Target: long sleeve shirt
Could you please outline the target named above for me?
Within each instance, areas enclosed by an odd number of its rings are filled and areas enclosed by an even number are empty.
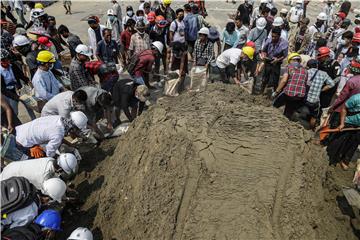
[[[61,120],[61,116],[56,115],[52,116],[41,117],[34,120],[30,122],[20,125],[16,127],[16,141],[24,147],[28,148],[32,147],[36,145],[46,144],[45,151],[47,156],[51,157],[55,156],[56,151],[60,146],[65,135],[65,129],[63,124]]]
[[[73,103],[72,98],[74,92],[72,91],[66,91],[61,93],[60,93],[47,102],[44,106],[41,112],[41,116],[43,117],[45,116],[58,115],[65,118],[70,118],[70,112],[74,110],[74,108],[75,108]]]
[[[287,57],[288,51],[288,42],[282,38],[281,37],[277,43],[273,43],[271,38],[266,40],[262,49],[262,51],[266,53],[267,55],[267,57],[272,58]]]
[[[206,64],[209,64],[212,60],[214,56],[214,44],[210,41],[208,39],[206,43],[199,42],[201,41],[199,40],[198,39],[195,43],[194,48],[194,59],[196,64],[197,64],[199,59],[202,58],[206,59]]]
[[[39,68],[36,72],[32,80],[32,83],[34,87],[35,91],[35,97],[39,98],[39,99],[47,101],[49,100],[60,92],[60,88],[62,88],[62,84],[55,78],[54,74],[50,71],[44,71]]]
[[[222,35],[221,40],[226,44],[231,46],[235,48],[237,45],[239,41],[240,35],[238,31],[236,30],[231,34],[224,29]]]
[[[346,101],[347,100],[352,96],[358,93],[360,93],[360,75],[358,75],[353,77],[349,80],[348,81],[338,97],[332,107],[333,108],[335,112],[341,112],[342,109]]]
[[[69,74],[71,81],[71,89],[74,91],[81,87],[86,86],[93,84],[94,80],[92,76],[89,72],[85,67],[85,64],[81,63],[78,59],[74,58],[73,58],[70,65],[69,70]]]

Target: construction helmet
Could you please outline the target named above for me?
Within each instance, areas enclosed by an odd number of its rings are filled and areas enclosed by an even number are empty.
[[[87,46],[83,44],[79,44],[75,49],[75,51],[76,53],[84,55],[90,57],[92,56],[92,53],[91,49]]]
[[[255,50],[254,48],[249,46],[246,46],[242,48],[242,52],[250,59],[253,60],[254,56]]]
[[[208,36],[209,34],[209,29],[207,27],[203,27],[199,30],[198,34],[202,34]]]
[[[300,59],[301,61],[301,57],[300,54],[299,54],[295,52],[290,54],[289,55],[287,61],[290,62],[291,60]]]
[[[54,200],[60,203],[61,203],[63,197],[66,191],[66,184],[59,178],[51,178],[43,182],[43,186],[42,190],[43,194],[44,194],[50,197]]]
[[[3,48],[1,48],[0,53],[0,59],[3,60],[10,58],[9,57],[9,51]]]
[[[339,12],[335,14],[337,15],[337,16],[343,20],[346,18],[346,14],[343,12]]]
[[[166,27],[167,23],[167,22],[163,16],[161,15],[157,16],[156,16],[155,20],[158,27],[162,28]]]
[[[288,13],[288,9],[284,8],[283,7],[280,11],[281,14],[287,14]]]
[[[25,36],[21,35],[16,35],[13,40],[12,43],[14,47],[28,45],[26,44],[30,44],[30,40]]]
[[[114,15],[114,10],[112,9],[108,9],[107,13],[108,17],[109,15],[112,16]]]
[[[278,27],[284,24],[284,21],[282,17],[276,17],[274,20],[273,24],[271,24],[275,27]]]
[[[172,0],[163,0],[163,4],[166,5],[170,5],[172,2]]]
[[[357,59],[353,59],[349,67],[350,71],[355,74],[357,75],[360,74],[360,57],[355,58]]]
[[[93,235],[89,229],[81,227],[77,227],[79,228],[75,229],[67,239],[68,240],[93,240]]]
[[[78,128],[83,131],[84,130],[87,128],[87,124],[88,120],[87,116],[82,112],[80,111],[75,111],[70,113],[70,117],[74,125]]]
[[[32,11],[32,16],[35,18],[37,18],[45,15],[45,13],[43,9],[34,9],[33,13]]]
[[[52,52],[45,50],[43,50],[39,52],[37,56],[36,60],[43,63],[54,63],[56,61],[55,58],[54,54]]]
[[[360,43],[360,32],[356,33],[355,33],[353,37],[352,42],[359,43]]]
[[[262,30],[265,29],[267,22],[265,18],[263,17],[261,17],[257,19],[256,22],[256,27],[258,30]]]
[[[65,171],[65,173],[69,175],[74,173],[78,170],[77,169],[78,164],[76,156],[70,153],[63,153],[65,154],[60,154],[60,155],[57,160],[57,164]]]
[[[61,230],[60,225],[61,227],[61,216],[59,212],[55,210],[51,209],[46,209],[48,210],[45,210],[36,218],[34,222],[38,225],[39,225],[43,228],[49,229],[55,231],[59,231]]]
[[[162,54],[164,46],[163,43],[160,42],[160,41],[156,41],[152,43],[152,46],[156,48],[160,53],[161,54]]]
[[[151,11],[153,12],[149,12],[147,16],[147,20],[150,22],[154,22],[156,18],[156,16],[155,12]]]
[[[44,7],[42,3],[36,3],[34,6],[35,9],[44,9]]]
[[[303,4],[303,0],[296,0],[296,3],[299,4]]]
[[[326,21],[328,18],[326,13],[322,12],[320,12],[317,17],[318,20]]]
[[[318,49],[317,58],[319,59],[325,57],[330,56],[330,49],[327,47],[321,47]]]

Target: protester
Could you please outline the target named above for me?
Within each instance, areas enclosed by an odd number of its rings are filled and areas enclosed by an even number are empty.
[[[105,26],[106,28],[111,30],[112,34],[112,40],[117,41],[119,40],[122,29],[122,26],[121,21],[119,21],[113,9],[109,9],[107,12],[108,18]]]
[[[116,41],[112,39],[112,30],[108,29],[104,29],[103,32],[103,37],[104,39],[99,42],[98,41],[98,45],[96,55],[99,60],[105,63],[118,63],[119,53],[118,45]]]
[[[64,38],[65,38],[71,54],[71,57],[74,58],[76,54],[76,52],[75,50],[78,45],[83,44],[82,42],[78,36],[70,32],[68,28],[64,25],[60,25],[58,29],[58,33]]]
[[[194,55],[194,62],[195,66],[204,66],[207,68],[211,60],[213,60],[214,54],[214,46],[212,42],[208,40],[209,30],[208,28],[204,27],[199,30],[198,35],[199,33],[199,38],[196,40],[194,48],[195,48]]]
[[[100,21],[98,17],[96,16],[91,16],[90,18],[89,16],[88,23],[89,26],[88,31],[89,43],[94,55],[96,55],[97,48],[98,44],[102,39],[103,41],[103,31],[105,28],[105,26],[100,24]]]
[[[132,34],[129,47],[129,53],[130,55],[137,54],[145,50],[150,49],[150,39],[149,35],[145,32],[145,23],[142,21],[140,21],[136,23],[135,28],[137,31],[136,33]]]

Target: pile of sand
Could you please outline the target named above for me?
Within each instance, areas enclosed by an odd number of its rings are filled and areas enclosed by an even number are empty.
[[[323,150],[309,143],[310,135],[297,124],[289,122],[278,110],[263,105],[263,100],[248,95],[234,86],[216,84],[208,86],[207,92],[195,93],[187,93],[175,98],[165,98],[135,121],[125,135],[108,143],[103,153],[95,152],[97,156],[113,155],[99,163],[94,169],[90,168],[91,175],[80,174],[78,181],[88,179],[77,188],[86,199],[82,214],[71,218],[75,221],[68,226],[69,231],[81,224],[93,227],[97,239],[116,239],[120,240],[135,239],[356,239],[352,232],[348,223],[335,204],[334,195],[327,187],[325,174],[328,168]],[[117,143],[115,151],[109,147]],[[84,159],[84,164],[95,164],[93,160],[86,163]]]

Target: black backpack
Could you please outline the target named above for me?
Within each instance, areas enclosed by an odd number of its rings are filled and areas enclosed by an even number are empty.
[[[39,239],[41,232],[41,228],[35,224],[32,224],[24,226],[18,227],[17,227],[5,230],[2,234],[2,240],[35,240]]]
[[[1,181],[1,207],[2,205],[1,213],[2,215],[11,213],[17,210],[28,206],[35,200],[37,191],[34,185],[31,184],[26,178],[22,177],[11,177],[11,178]]]

